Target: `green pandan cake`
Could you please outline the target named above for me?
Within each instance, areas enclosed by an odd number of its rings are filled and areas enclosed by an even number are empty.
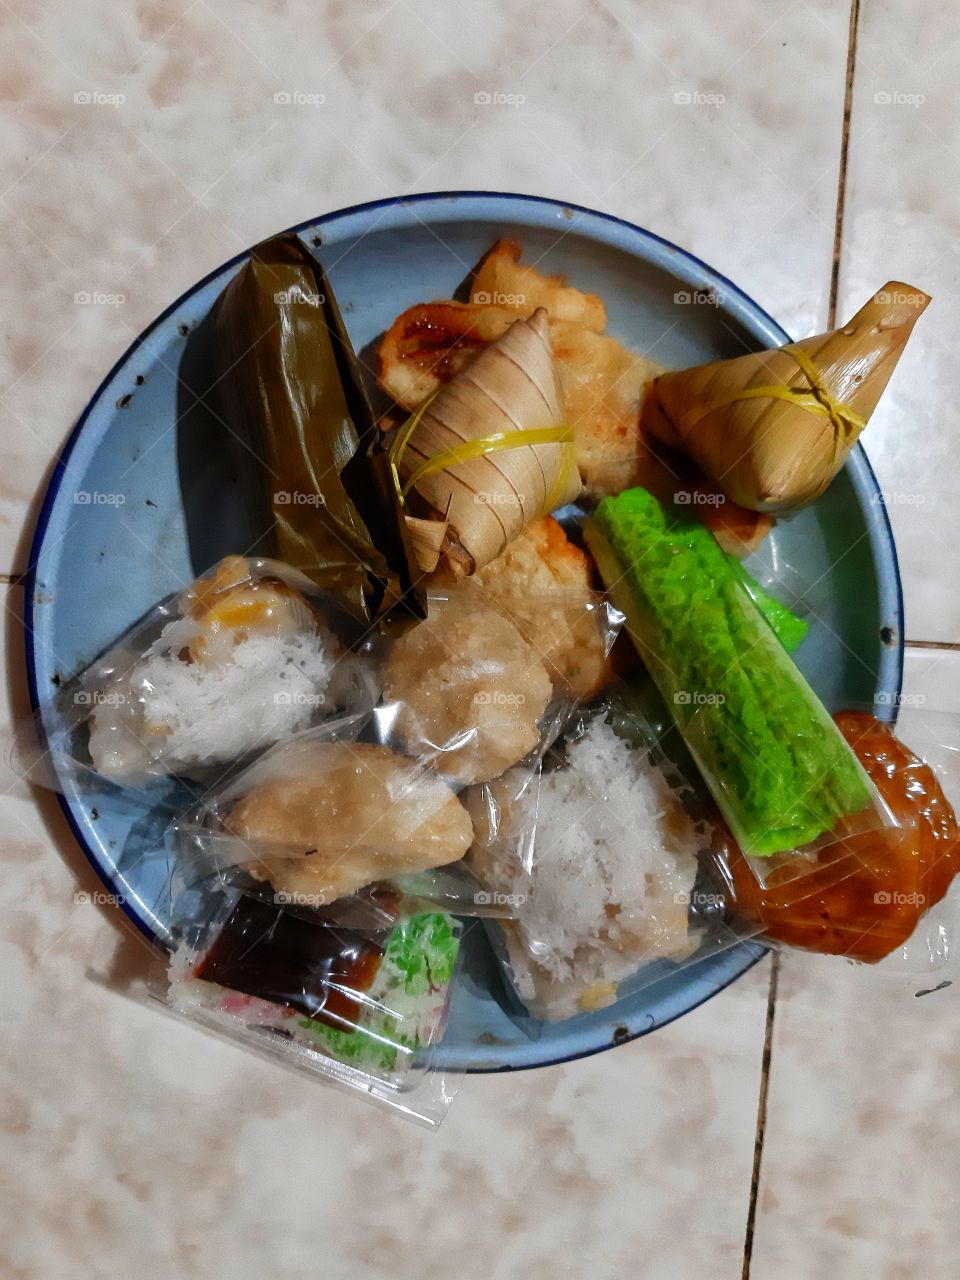
[[[443,913],[421,913],[399,921],[388,937],[377,974],[367,994],[371,1003],[356,1030],[339,1030],[310,1018],[300,1019],[299,1026],[310,1035],[316,1044],[341,1062],[387,1072],[395,1071],[401,1059],[412,1058],[419,1049],[436,1040],[459,949],[459,938],[453,918]]]
[[[863,811],[873,802],[867,778],[826,711],[780,643],[761,607],[745,593],[739,565],[732,565],[708,530],[700,522],[667,511],[650,492],[637,488],[604,500],[585,528],[585,536],[614,604],[626,615],[629,635],[667,702],[723,814],[746,854],[768,855],[805,845],[835,828],[840,819]],[[782,639],[790,643],[797,637],[796,618]]]

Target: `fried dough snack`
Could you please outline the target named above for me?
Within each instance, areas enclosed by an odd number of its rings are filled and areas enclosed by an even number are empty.
[[[540,655],[556,687],[568,689],[580,700],[594,695],[612,676],[602,635],[594,613],[587,608],[594,596],[591,587],[591,563],[585,552],[569,540],[561,526],[551,516],[529,525],[499,557],[473,575],[471,581],[483,590],[484,596],[508,613]]]
[[[428,619],[405,634],[392,648],[385,676],[384,702],[399,704],[393,727],[405,749],[413,756],[439,752],[434,764],[439,775],[469,785],[494,778],[535,748],[540,736],[539,721],[552,697],[552,682],[542,659],[509,618],[494,606],[478,603],[474,592],[464,588],[452,590],[447,601],[431,600]]]
[[[442,301],[416,305],[400,315],[380,342],[380,382],[387,394],[411,412],[441,384],[466,367],[482,347],[500,337],[518,316],[528,316],[539,306],[549,313],[551,338],[568,419],[575,433],[578,465],[587,491],[598,497],[644,482],[650,456],[640,429],[640,406],[645,386],[660,372],[659,366],[632,353],[603,332],[607,317],[601,300],[567,285],[562,276],[547,276],[519,262],[520,246],[511,240],[498,241],[477,270],[469,303]]]
[[[450,863],[464,856],[473,838],[469,815],[447,784],[417,764],[380,745],[349,742],[293,742],[271,756],[269,772],[234,805],[225,821],[226,830],[252,847],[247,869],[258,879],[269,880],[279,892],[333,901],[375,881]]]

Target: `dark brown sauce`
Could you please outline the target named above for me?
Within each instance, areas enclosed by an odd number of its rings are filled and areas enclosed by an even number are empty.
[[[193,976],[242,993],[297,1010],[336,1029],[352,1028],[357,1024],[362,994],[369,990],[382,958],[384,949],[359,932],[308,919],[258,898],[243,894],[196,969]]]
[[[762,889],[737,848],[731,844],[727,854],[737,914],[762,924],[765,936],[806,950],[842,955],[872,964],[906,943],[923,913],[943,897],[960,867],[960,826],[933,770],[896,738],[890,726],[863,712],[837,714],[835,721],[901,826],[849,837],[845,843],[857,855],[857,870],[841,879],[827,863],[810,881],[811,893],[801,901],[786,903],[775,886]]]

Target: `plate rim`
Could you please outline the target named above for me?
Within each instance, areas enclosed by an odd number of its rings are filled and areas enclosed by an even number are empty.
[[[494,221],[495,206],[539,206],[570,222],[573,214],[621,232],[620,247],[629,253],[633,244],[654,248],[660,266],[680,279],[675,267],[685,265],[693,275],[722,292],[724,302],[750,330],[762,326],[777,343],[792,341],[780,324],[745,291],[698,256],[657,233],[614,214],[546,196],[479,189],[433,191],[388,197],[346,206],[300,222],[274,234],[297,234],[332,223],[397,207],[416,205],[452,206],[467,201],[490,202],[489,220]],[[171,301],[132,341],[98,383],[60,449],[44,489],[30,543],[28,565],[21,579],[24,589],[23,619],[28,696],[34,714],[41,708],[37,679],[35,609],[38,569],[50,521],[72,454],[87,424],[109,386],[170,316],[219,276],[248,259],[252,245],[218,265]],[[897,695],[902,687],[904,655],[904,604],[898,556],[889,516],[877,479],[861,443],[857,443],[847,462],[859,487],[881,498],[866,532],[878,567],[877,584],[882,616],[888,612],[897,619],[897,644],[887,649],[887,683]],[[491,1074],[544,1067],[588,1057],[645,1036],[701,1006],[753,968],[767,952],[744,948],[743,963],[704,994],[669,1016],[620,1038],[557,1057],[495,1065],[467,1065],[468,1073]],[[117,905],[151,944],[160,942],[147,920],[132,906],[94,852],[64,795],[56,798],[83,855],[103,884],[117,896]]]

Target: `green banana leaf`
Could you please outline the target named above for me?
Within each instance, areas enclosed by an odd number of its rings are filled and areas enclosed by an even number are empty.
[[[241,454],[256,472],[260,527],[273,529],[274,554],[341,599],[356,615],[394,633],[425,617],[425,596],[416,585],[420,575],[358,362],[324,271],[297,236],[287,233],[259,244],[216,302],[213,317],[218,381],[216,387],[222,419],[241,445]]]

